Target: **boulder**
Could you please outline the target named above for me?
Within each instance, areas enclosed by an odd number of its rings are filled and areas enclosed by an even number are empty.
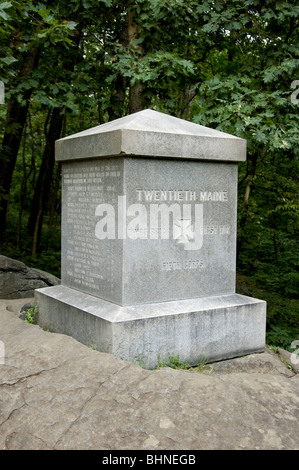
[[[2,255],[0,255],[0,298],[5,299],[9,299],[28,298],[34,296],[34,290],[39,288],[61,284],[60,281],[56,276],[35,268],[27,267],[24,263]]]

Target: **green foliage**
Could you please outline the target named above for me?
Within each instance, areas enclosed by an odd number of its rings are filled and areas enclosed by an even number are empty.
[[[246,275],[238,273],[237,278],[237,292],[246,295],[258,298],[267,301],[266,342],[270,346],[280,347],[293,353],[291,346],[292,342],[299,339],[299,304],[297,298],[291,298],[287,295],[279,293],[279,289],[274,289],[267,286],[265,282],[265,276],[261,276],[261,273],[253,275]],[[269,262],[267,266],[271,266]]]
[[[175,355],[169,356],[168,360],[164,361],[160,360],[159,359],[157,368],[169,367],[173,369],[182,370],[189,370],[194,372],[203,373],[209,373],[213,371],[213,367],[212,366],[208,366],[206,365],[206,361],[204,357],[203,356],[197,365],[197,366],[193,367],[191,366],[187,363],[181,360],[179,354]]]
[[[299,340],[299,334],[297,334],[294,338],[294,336],[291,329],[284,329],[279,326],[275,326],[270,329],[270,330],[267,335],[267,342],[268,344],[277,346],[282,348],[290,352],[294,352],[291,346],[293,341],[298,340]]]
[[[33,305],[27,310],[26,315],[25,321],[30,324],[35,324],[37,323],[38,311],[38,307],[34,305]]]
[[[38,255],[32,257],[32,237],[28,233],[27,227],[44,151],[49,142],[49,124],[53,110],[60,109],[64,119],[62,135],[69,135],[126,114],[135,106],[149,107],[242,137],[247,140],[247,161],[239,166],[239,193],[238,228],[239,237],[238,272],[246,279],[253,296],[264,298],[268,303],[267,333],[269,342],[285,345],[298,337],[299,312],[297,307],[299,278],[298,228],[298,104],[291,101],[292,84],[298,77],[298,6],[295,1],[259,2],[252,0],[224,2],[220,0],[134,0],[96,0],[24,1],[13,0],[0,3],[0,78],[5,84],[5,105],[0,105],[0,139],[3,137],[9,99],[13,97],[19,103],[25,104],[28,89],[32,91],[27,119],[14,171],[10,194],[2,197],[9,199],[7,231],[1,247],[2,253],[60,276],[60,176],[58,164],[49,176],[51,180],[49,200],[44,210],[43,225]],[[29,77],[24,75],[26,60],[36,48],[39,52],[39,60]],[[132,102],[139,86],[140,104]],[[10,128],[16,130],[19,122],[10,122]],[[170,362],[174,366],[180,364],[179,357]]]
[[[225,30],[224,40],[227,46],[222,48],[215,58],[213,72],[200,86],[195,100],[197,111],[194,120],[200,124],[210,126],[246,139],[248,156],[245,164],[240,165],[239,204],[239,233],[244,237],[238,259],[239,272],[251,279],[261,289],[255,295],[268,301],[267,326],[267,342],[287,348],[299,333],[299,313],[297,304],[299,279],[298,266],[299,257],[298,246],[298,144],[298,115],[296,107],[291,101],[291,85],[298,67],[295,26],[298,21],[295,5],[278,2],[262,7],[249,0],[243,5],[251,7],[246,10],[237,2],[232,2],[231,7],[224,12],[220,2],[215,2],[214,7],[204,12],[208,20],[205,30],[219,32],[221,25]],[[245,192],[250,188],[248,207],[245,203]],[[234,6],[239,11],[238,22],[233,12]]]
[[[167,367],[169,367],[173,369],[181,369],[185,370],[189,368],[190,366],[186,363],[180,360],[180,359],[179,355],[171,355],[167,361],[158,360],[158,368]]]

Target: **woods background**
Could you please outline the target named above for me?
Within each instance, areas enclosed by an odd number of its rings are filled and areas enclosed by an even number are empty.
[[[0,2],[0,104],[0,223],[1,253],[60,276],[60,167],[54,159],[54,141],[59,138],[146,108],[151,108],[247,139],[247,162],[239,165],[238,252],[237,260],[238,276],[237,292],[264,299],[268,302],[267,343],[291,350],[292,341],[299,340],[298,275],[298,117],[299,104],[298,43],[299,8],[295,1],[215,0],[97,0],[15,1]]]

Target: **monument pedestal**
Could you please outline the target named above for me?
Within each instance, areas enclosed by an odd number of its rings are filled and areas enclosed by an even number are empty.
[[[167,362],[170,357],[179,355],[180,359],[190,364],[197,364],[203,357],[207,361],[219,360],[264,350],[265,342],[266,303],[235,294],[238,161],[246,160],[246,140],[151,110],[145,110],[56,141],[56,159],[62,163],[62,253],[61,286],[37,290],[36,295],[39,308],[39,325],[45,329],[70,335],[85,344],[127,360],[137,362],[148,368],[155,367],[159,361]]]
[[[39,324],[45,329],[69,335],[88,346],[113,355],[118,358],[139,364],[145,368],[151,369],[157,367],[160,361],[167,363],[172,356],[179,356],[180,360],[191,365],[196,365],[201,361],[211,362],[263,351],[265,346],[266,302],[238,294],[130,306],[121,306],[61,285],[36,290],[36,299],[39,306]]]

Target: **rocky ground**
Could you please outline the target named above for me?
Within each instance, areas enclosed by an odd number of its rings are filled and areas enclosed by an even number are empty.
[[[151,450],[208,450],[299,449],[299,376],[296,364],[292,364],[290,354],[282,351],[280,356],[267,349],[265,352],[207,366],[200,372],[164,368],[152,371],[145,370],[136,365],[116,359],[110,355],[93,350],[64,335],[47,332],[35,325],[28,324],[19,318],[20,307],[33,299],[0,300],[0,370],[0,449],[44,449]]]

